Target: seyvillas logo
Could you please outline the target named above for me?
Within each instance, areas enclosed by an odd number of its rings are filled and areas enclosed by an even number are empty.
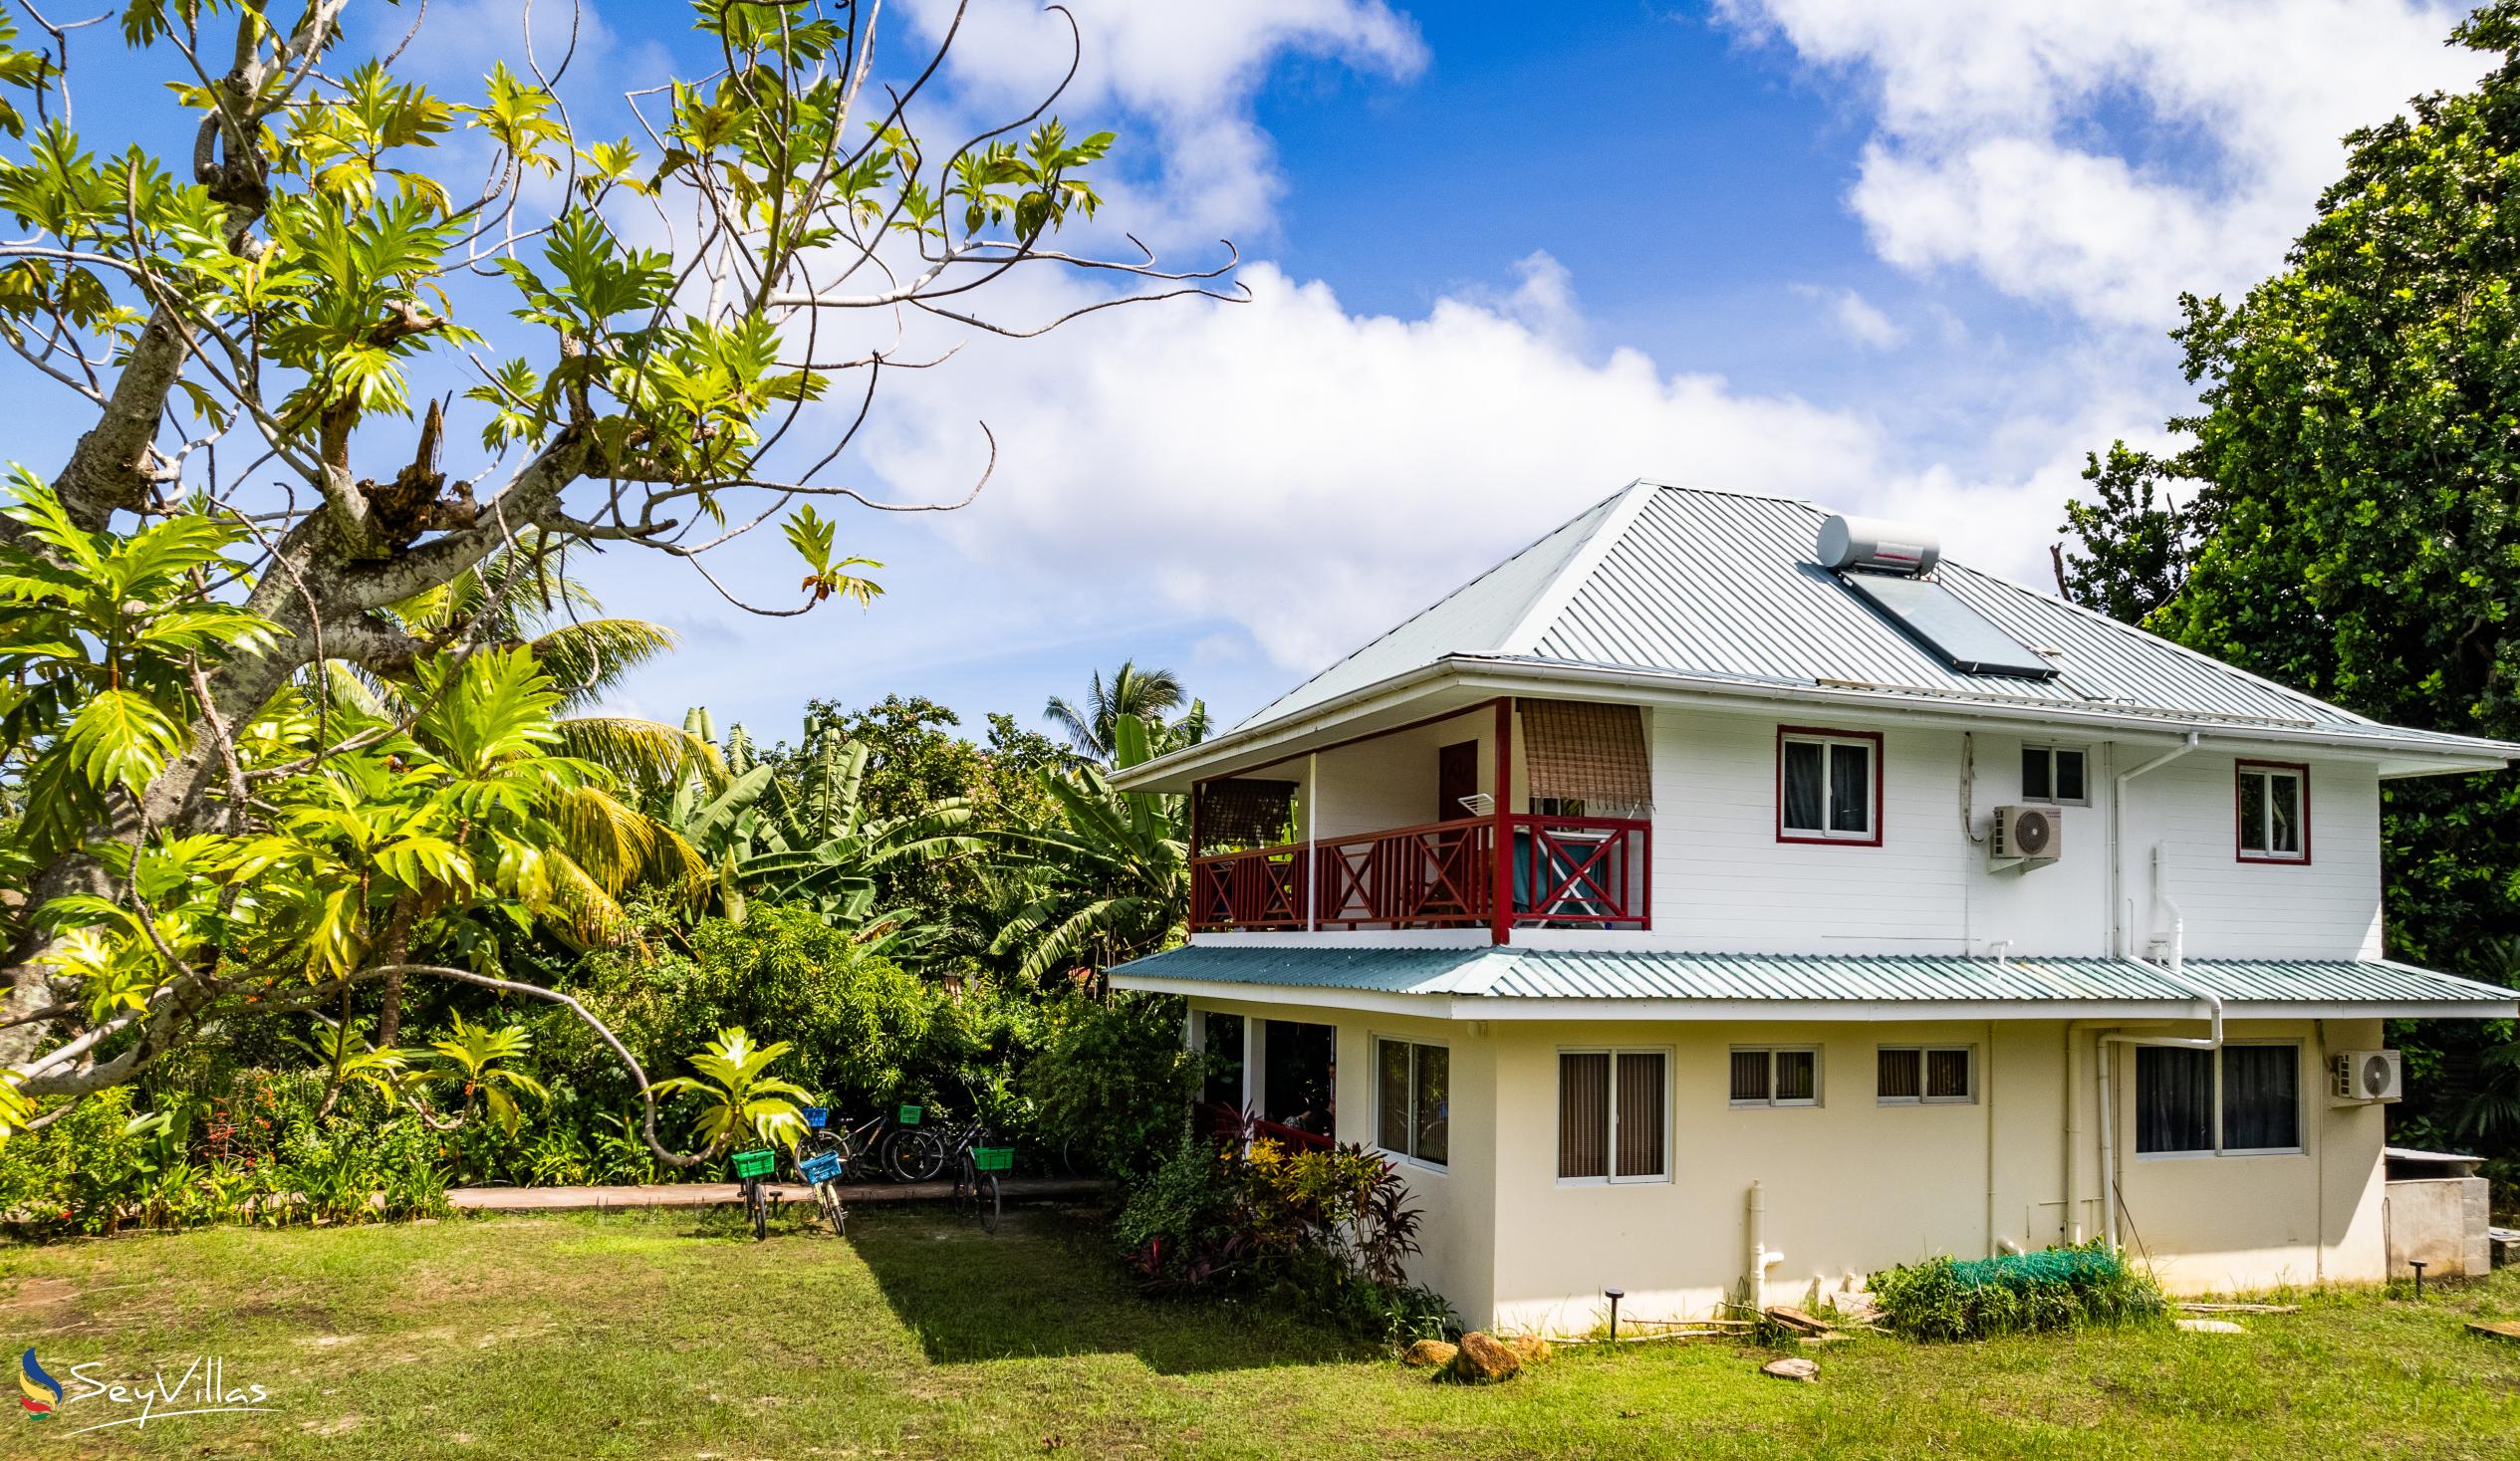
[[[49,1420],[63,1401],[63,1386],[38,1362],[34,1349],[30,1346],[23,1353],[21,1359],[21,1405],[30,1420]]]
[[[152,1370],[145,1380],[119,1381],[99,1376],[104,1360],[69,1365],[68,1378],[78,1388],[71,1393],[42,1366],[31,1346],[20,1357],[21,1406],[30,1420],[56,1419],[66,1407],[102,1399],[104,1406],[78,1412],[78,1419],[103,1412],[103,1416],[63,1433],[67,1435],[126,1425],[144,1429],[149,1423],[183,1416],[271,1411],[265,1385],[232,1383],[223,1357],[198,1355],[182,1370],[171,1375],[163,1367]]]

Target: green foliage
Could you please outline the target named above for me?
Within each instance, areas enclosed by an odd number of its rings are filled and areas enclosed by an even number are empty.
[[[1439,1295],[1407,1284],[1403,1263],[1420,1251],[1415,1237],[1423,1213],[1412,1204],[1395,1165],[1355,1145],[1293,1151],[1274,1138],[1245,1139],[1238,1133],[1224,1137],[1184,1135],[1161,1161],[1131,1185],[1114,1230],[1139,1283],[1150,1295],[1218,1291],[1266,1293],[1380,1341],[1401,1342],[1457,1330],[1457,1321]]]
[[[711,1155],[751,1138],[793,1147],[807,1129],[799,1104],[811,1095],[791,1082],[769,1075],[769,1068],[791,1049],[787,1042],[757,1044],[742,1027],[728,1027],[688,1061],[696,1075],[656,1083],[658,1095],[689,1091],[702,1098],[693,1132]]]
[[[845,1109],[870,1111],[903,1099],[963,1103],[964,1093],[988,1086],[1031,1022],[1021,1006],[1003,1001],[990,984],[972,986],[956,997],[829,925],[808,908],[758,903],[742,923],[705,917],[688,931],[688,952],[651,943],[589,957],[580,976],[579,994],[651,1072],[672,1070],[700,1033],[730,1026],[779,1031],[794,1048],[784,1069],[797,1084]],[[559,1066],[589,1091],[607,1091],[625,1102],[634,1094],[618,1078],[616,1065],[572,1017],[547,1013],[539,1022],[547,1052],[560,1052]]]
[[[2348,136],[2347,166],[2279,272],[2235,302],[2187,297],[2178,338],[2201,409],[2169,424],[2192,444],[2161,459],[2115,447],[2098,475],[2104,500],[2075,512],[2090,603],[2190,646],[2388,723],[2504,739],[2520,738],[2520,442],[2512,404],[2520,399],[2520,222],[2508,201],[2520,179],[2520,5],[2502,0],[2479,9],[2455,39],[2501,60],[2475,91],[2417,98],[2409,113]],[[2391,954],[2482,978],[2503,978],[2499,950],[2520,923],[2520,773],[2386,782],[2383,839]],[[2461,1021],[2407,1032],[2416,1082],[2393,1123],[2443,1130],[2458,1124],[2487,1034]],[[2152,505],[2154,485],[2179,501],[2175,511]]]
[[[2099,1243],[1962,1262],[1945,1257],[1875,1273],[1869,1283],[1891,1331],[1915,1340],[1942,1341],[1984,1339],[2003,1334],[2062,1332],[2092,1327],[2161,1323],[2168,1306],[2155,1278]]]
[[[1102,768],[1087,763],[1065,774],[1043,771],[1039,780],[1057,809],[1057,822],[1003,835],[1009,851],[1038,876],[1040,892],[1004,925],[992,950],[1023,949],[1020,973],[1036,981],[1078,960],[1104,968],[1175,944],[1185,933],[1188,902],[1188,862],[1183,798],[1149,793],[1117,791]],[[1144,720],[1123,714],[1112,725],[1115,765],[1123,770],[1149,760],[1152,733]]]
[[[1123,992],[1102,1001],[1074,991],[1047,1004],[1041,1012],[1040,1048],[1022,1072],[1024,1085],[1036,1105],[1039,1134],[1091,1159],[1101,1170],[1125,1176],[1146,1172],[1176,1145],[1201,1073],[1198,1059],[1182,1047],[1183,1005],[1178,998]]]

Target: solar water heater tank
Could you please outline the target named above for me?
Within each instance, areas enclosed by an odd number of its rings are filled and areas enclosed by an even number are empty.
[[[1881,519],[1831,515],[1819,530],[1816,553],[1820,566],[1833,572],[1853,570],[1913,576],[1929,573],[1940,560],[1938,536],[1923,527]]]

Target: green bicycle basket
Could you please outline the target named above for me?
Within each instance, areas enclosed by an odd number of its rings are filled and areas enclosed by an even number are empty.
[[[1011,1172],[1015,1149],[1008,1147],[976,1147],[972,1152],[975,1170],[982,1172]]]
[[[898,1106],[897,1123],[903,1126],[917,1126],[923,1116],[923,1105],[905,1103]]]
[[[732,1161],[737,1177],[747,1179],[769,1176],[775,1171],[778,1159],[777,1151],[770,1149],[752,1149],[732,1152]]]

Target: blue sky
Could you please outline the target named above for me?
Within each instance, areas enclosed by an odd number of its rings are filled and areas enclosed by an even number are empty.
[[[2083,453],[2119,436],[2147,441],[2189,399],[2165,335],[2179,289],[2234,291],[2273,269],[2341,159],[2338,135],[2484,69],[2440,45],[2457,12],[2408,0],[2025,6],[2010,0],[1599,0],[1546,7],[1452,0],[1070,0],[1085,33],[1086,67],[1061,113],[1123,133],[1099,243],[1131,229],[1171,259],[1208,260],[1232,237],[1251,303],[1137,306],[1020,346],[984,339],[884,397],[845,479],[902,500],[960,496],[983,460],[977,423],[996,433],[999,465],[975,505],[942,518],[843,514],[843,543],[886,563],[879,604],[770,622],[736,611],[679,566],[615,552],[588,571],[614,608],[674,625],[685,648],[625,687],[622,707],[669,719],[693,703],[777,737],[809,696],[861,703],[893,691],[1024,716],[1126,656],[1171,666],[1231,720],[1635,476],[1715,483],[1935,522],[1956,556],[2036,585]],[[943,131],[1034,95],[1065,54],[1033,4],[976,0],[924,123]],[[596,0],[565,90],[588,126],[621,129],[620,92],[697,69],[681,5]],[[515,7],[504,0],[438,0],[406,66],[450,89],[521,48]],[[162,135],[175,117],[151,86],[83,101],[86,129]],[[797,572],[776,542],[732,549],[719,576],[774,598]],[[1039,281],[1007,292],[1000,309],[1020,320],[1087,297],[1092,283]],[[904,57],[937,25],[945,0],[895,0],[893,48]],[[60,450],[38,423],[19,450],[41,462]]]

